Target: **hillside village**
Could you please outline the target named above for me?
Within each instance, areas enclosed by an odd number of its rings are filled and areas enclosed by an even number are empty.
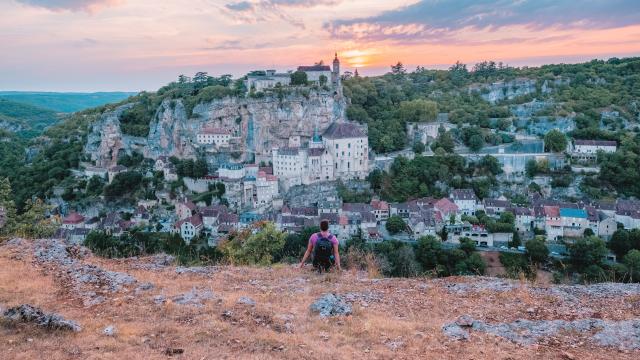
[[[367,126],[348,120],[344,112],[343,80],[353,78],[352,72],[341,74],[337,53],[332,68],[326,65],[300,66],[296,72],[306,75],[306,88],[330,99],[334,110],[307,118],[304,114],[286,131],[281,125],[259,132],[271,123],[261,123],[258,113],[242,113],[232,122],[231,100],[206,108],[196,106],[191,120],[175,112],[180,103],[163,101],[157,116],[163,129],[180,125],[183,129],[164,134],[156,141],[151,129],[148,140],[124,135],[122,119],[132,106],[128,103],[102,115],[85,147],[86,159],[74,173],[75,177],[89,183],[124,186],[133,173],[142,174],[148,187],[143,197],[125,204],[77,203],[65,201],[64,188],[48,201],[61,226],[54,236],[80,245],[91,231],[101,231],[112,236],[120,236],[133,230],[177,234],[188,244],[194,238],[203,238],[211,247],[230,234],[262,221],[274,222],[278,230],[294,234],[317,225],[320,219],[328,219],[332,230],[343,244],[354,236],[373,243],[391,240],[414,242],[423,236],[435,236],[445,244],[456,246],[461,238],[471,238],[478,247],[500,251],[524,251],[523,243],[534,238],[544,239],[554,257],[567,255],[566,245],[588,233],[608,241],[617,229],[640,229],[640,201],[632,199],[591,200],[582,194],[577,182],[585,174],[598,173],[598,154],[615,153],[618,147],[616,141],[574,139],[561,149],[553,151],[545,144],[546,134],[555,130],[565,133],[576,129],[574,114],[554,117],[536,115],[549,104],[536,100],[510,107],[512,117],[508,124],[498,126],[494,133],[512,140],[500,145],[487,144],[479,150],[462,143],[456,143],[454,152],[472,164],[494,158],[500,169],[496,172],[500,187],[480,197],[473,188],[442,187],[442,197],[415,197],[399,202],[385,201],[373,192],[367,180],[371,172],[388,171],[396,157],[439,156],[435,149],[444,134],[466,129],[448,120],[450,113],[438,113],[433,122],[406,122],[406,143],[415,145],[399,152],[378,154],[370,146]],[[243,83],[248,98],[266,99],[287,89],[299,92],[301,88],[292,84],[293,72],[283,73],[268,70],[249,72]],[[524,78],[508,82],[468,88],[490,103],[535,92],[535,83]],[[558,171],[575,179],[559,193],[549,172]],[[542,84],[542,93],[549,93],[569,80],[558,79]],[[365,194],[365,202],[349,202],[341,197],[345,194]],[[605,119],[620,117],[617,112],[602,112],[603,130],[612,124]],[[401,219],[401,227],[390,231],[387,222],[390,217]],[[546,169],[547,173],[531,170],[533,164]]]

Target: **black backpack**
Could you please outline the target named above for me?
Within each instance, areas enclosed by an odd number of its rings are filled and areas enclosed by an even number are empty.
[[[331,260],[330,258],[333,254],[333,245],[329,239],[329,238],[322,236],[320,232],[317,235],[317,240],[314,249],[314,261],[320,264],[330,264]],[[334,235],[329,235],[330,237]]]

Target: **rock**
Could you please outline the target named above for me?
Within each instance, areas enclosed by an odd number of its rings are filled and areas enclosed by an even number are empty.
[[[462,327],[472,327],[474,321],[472,317],[468,315],[462,315],[456,320],[455,324]]]
[[[182,305],[202,306],[202,302],[212,299],[215,295],[209,289],[199,290],[197,288],[193,288],[192,290],[186,293],[177,295],[171,298],[172,302]]]
[[[310,307],[311,311],[318,313],[322,317],[328,317],[344,315],[352,315],[352,307],[341,297],[332,293],[324,295],[315,301]]]
[[[112,337],[115,336],[116,332],[116,330],[115,326],[111,325],[109,325],[103,329],[103,333],[104,335]]]
[[[252,306],[256,306],[256,302],[252,299],[248,297],[243,297],[245,296],[241,297],[237,300],[237,304]]]
[[[451,323],[443,326],[442,330],[443,330],[444,334],[453,339],[458,340],[468,340],[469,338],[469,332],[463,329],[462,327],[455,323]]]
[[[61,330],[78,332],[82,329],[75,321],[68,320],[57,314],[53,313],[47,314],[38,308],[28,304],[24,304],[16,307],[10,308],[3,312],[2,317],[10,321],[27,323],[31,323],[49,330]]]
[[[136,291],[146,291],[150,290],[154,288],[154,285],[151,283],[147,282],[139,285],[136,289]]]
[[[153,299],[154,303],[158,305],[166,302],[166,297],[163,295],[157,295],[153,297]]]
[[[184,353],[184,350],[180,348],[166,348],[164,352],[165,355],[170,356],[182,354]]]

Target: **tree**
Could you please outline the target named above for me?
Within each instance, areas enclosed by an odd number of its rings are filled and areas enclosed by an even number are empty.
[[[402,121],[407,122],[431,122],[436,119],[438,108],[436,103],[432,101],[421,99],[415,99],[417,100],[405,101],[401,101],[399,109],[399,116]]]
[[[418,154],[422,154],[425,150],[425,146],[423,142],[418,141],[414,143],[413,148],[414,153]]]
[[[0,225],[0,234],[10,234],[14,229],[15,224],[16,220],[16,209],[15,204],[13,198],[13,194],[10,182],[8,178],[2,178],[0,181],[0,206],[4,211],[4,223]]]
[[[398,215],[394,215],[388,218],[385,226],[387,230],[391,234],[396,234],[405,230],[406,228],[406,224],[403,219],[399,216]]]
[[[627,266],[631,282],[637,281],[640,280],[640,250],[633,249],[626,254],[623,259],[624,264]]]
[[[459,248],[464,251],[467,255],[471,255],[476,250],[476,246],[474,241],[467,237],[463,237],[459,239],[460,243]]]
[[[607,250],[605,242],[596,236],[590,236],[592,237],[578,239],[574,244],[569,247],[569,259],[571,263],[577,271],[582,272],[588,267],[594,265],[599,266],[602,264],[607,252]]]
[[[632,248],[630,240],[630,235],[628,231],[623,229],[619,229],[614,232],[608,245],[612,252],[616,255],[618,259],[622,259]]]
[[[480,161],[478,165],[483,169],[493,175],[497,175],[503,172],[502,167],[502,166],[496,157],[489,155],[485,155]]]
[[[406,277],[412,277],[418,275],[420,272],[420,266],[416,259],[413,247],[407,244],[404,244],[397,249],[389,254],[389,259],[392,264],[393,271],[393,275],[397,276]]]
[[[441,131],[438,135],[435,142],[431,145],[432,150],[439,148],[441,148],[448,153],[452,153],[455,148],[455,142],[449,131]]]
[[[320,75],[319,78],[319,82],[320,86],[322,86],[326,85],[326,84],[328,80],[328,78],[324,75]]]
[[[241,232],[236,234],[219,245],[221,250],[224,255],[232,264],[247,265],[269,265],[276,259],[281,256],[286,240],[286,234],[277,230],[272,222],[264,222],[256,225]]]
[[[478,152],[484,145],[484,140],[482,136],[478,134],[477,134],[470,136],[468,143],[469,149],[474,152]]]
[[[296,71],[291,74],[291,85],[306,85],[308,81],[306,72],[302,71]]]
[[[547,149],[553,152],[559,153],[565,151],[567,147],[567,140],[565,135],[557,129],[553,129],[546,134],[544,138],[545,145]]]
[[[590,228],[588,228],[584,230],[583,235],[585,237],[593,236],[595,235],[594,231]]]
[[[391,73],[394,75],[404,75],[406,74],[406,70],[402,62],[397,62],[397,64],[391,66]]]
[[[440,241],[433,236],[425,236],[418,239],[415,252],[416,258],[425,270],[430,270],[435,269],[439,265],[442,254],[442,246]]]
[[[25,204],[25,211],[19,217],[15,232],[22,237],[31,238],[44,238],[49,237],[55,233],[56,226],[46,218],[46,213],[49,208],[41,199],[37,198],[34,200],[29,199]]]
[[[537,264],[546,262],[548,258],[549,251],[544,241],[537,239],[536,239],[525,242],[526,253],[529,257],[530,261]]]

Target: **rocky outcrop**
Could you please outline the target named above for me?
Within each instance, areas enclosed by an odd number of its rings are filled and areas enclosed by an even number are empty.
[[[282,97],[270,96],[254,98],[229,97],[195,105],[189,117],[182,100],[165,100],[160,104],[150,125],[150,131],[146,138],[129,136],[121,132],[119,119],[122,113],[132,105],[128,104],[103,114],[98,122],[93,125],[86,144],[85,151],[97,165],[107,167],[115,164],[118,156],[121,152],[139,151],[149,158],[156,158],[160,156],[176,156],[186,158],[194,158],[198,150],[196,135],[205,127],[224,128],[232,132],[231,148],[219,151],[213,148],[213,153],[219,153],[221,158],[231,153],[242,154],[238,160],[251,154],[263,159],[269,156],[272,147],[286,145],[290,136],[311,137],[316,127],[322,133],[332,122],[346,120],[346,103],[343,97],[324,91],[311,91],[307,93],[294,91]]]
[[[39,327],[49,330],[62,330],[78,332],[82,328],[74,321],[68,320],[57,314],[51,313],[45,313],[40,309],[28,304],[24,304],[8,309],[1,316],[8,321],[34,324]]]
[[[469,87],[469,93],[478,91],[483,99],[493,104],[503,100],[511,100],[518,97],[536,93],[538,83],[535,79],[523,78],[520,78],[509,81],[501,81],[489,84],[485,84],[473,85]],[[569,83],[568,79],[557,78],[552,81],[546,80],[540,85],[540,92],[543,94],[551,93],[556,86],[565,85]]]

